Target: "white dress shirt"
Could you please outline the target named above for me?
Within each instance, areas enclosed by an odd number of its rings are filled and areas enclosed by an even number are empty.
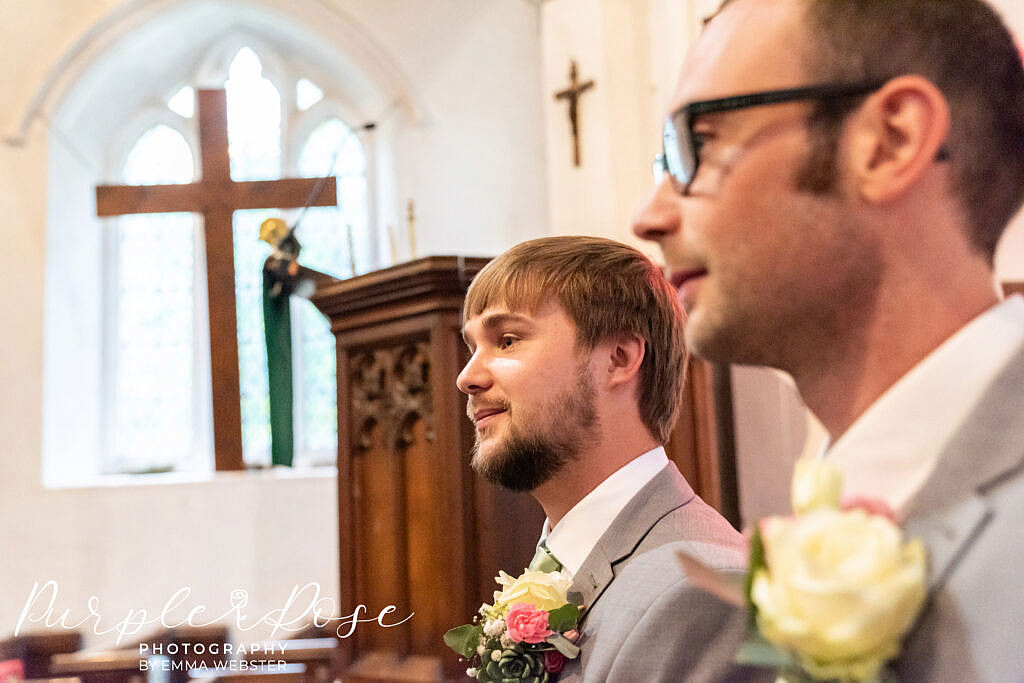
[[[568,571],[575,574],[612,522],[639,491],[669,464],[665,449],[660,446],[637,457],[609,476],[575,505],[559,522],[554,529],[550,529],[549,520],[545,520],[539,543],[546,543],[549,550]]]
[[[844,497],[866,497],[884,500],[901,520],[902,512],[924,484],[948,442],[970,417],[971,411],[994,378],[1024,341],[1024,297],[1012,296],[978,316],[935,349],[877,399],[831,447],[826,444],[824,455],[842,471]]]

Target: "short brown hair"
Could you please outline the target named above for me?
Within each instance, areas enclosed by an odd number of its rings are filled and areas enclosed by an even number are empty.
[[[600,343],[622,333],[636,334],[645,341],[645,355],[641,365],[638,404],[643,423],[659,444],[667,441],[681,406],[686,360],[682,331],[683,314],[676,295],[659,268],[640,252],[625,244],[602,238],[582,236],[559,236],[531,240],[518,244],[486,265],[473,280],[464,303],[463,316],[466,321],[492,306],[504,306],[510,309],[535,311],[548,300],[557,300],[575,323],[577,347],[587,352]]]
[[[803,59],[809,74],[817,81],[852,82],[884,80],[903,74],[918,74],[930,80],[942,91],[950,106],[951,128],[945,145],[958,198],[969,221],[969,236],[974,247],[991,261],[997,244],[1005,228],[1024,200],[1024,66],[1014,40],[996,12],[982,0],[806,0],[807,49]],[[856,101],[821,102],[811,124],[819,157],[827,156],[835,164],[835,143],[842,118]]]

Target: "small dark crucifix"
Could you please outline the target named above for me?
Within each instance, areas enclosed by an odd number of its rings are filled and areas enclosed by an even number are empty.
[[[100,186],[96,188],[97,214],[102,217],[142,213],[193,212],[202,214],[204,221],[209,314],[215,461],[217,470],[243,470],[239,374],[235,304],[233,214],[234,210],[336,205],[336,181],[334,177],[235,182],[231,180],[225,90],[199,90],[197,94],[202,177],[199,181],[188,184],[133,186]]]
[[[582,83],[578,82],[577,62],[571,59],[569,73],[570,83],[568,88],[555,93],[555,100],[568,100],[568,114],[573,138],[574,166],[580,167],[580,154],[578,124],[578,101],[582,93],[594,86],[594,80],[589,80]]]

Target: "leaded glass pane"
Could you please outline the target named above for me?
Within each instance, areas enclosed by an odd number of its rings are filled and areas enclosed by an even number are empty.
[[[268,390],[267,363],[262,311],[262,266],[268,252],[266,245],[258,240],[259,227],[263,220],[278,213],[272,210],[235,211],[233,226],[235,255],[236,305],[240,379],[243,454],[246,463],[270,465],[269,395]]]
[[[234,212],[234,230],[237,326],[238,332],[243,448],[244,460],[251,464],[270,464],[269,399],[267,381],[266,354],[262,314],[262,265],[268,253],[266,245],[258,240],[260,222],[279,212],[266,209]],[[249,48],[242,48],[233,60],[226,83],[229,143],[231,174],[234,180],[272,179],[281,177],[281,97],[269,80],[263,78],[259,57]]]
[[[117,221],[116,307],[113,403],[110,468],[116,471],[135,471],[174,467],[195,451],[194,352],[194,218],[188,213],[125,216]],[[142,135],[130,151],[121,176],[126,184],[189,183],[193,177],[193,158],[183,137],[171,128],[159,124]]]
[[[369,263],[367,252],[360,248],[367,240],[367,211],[364,152],[360,141],[344,123],[337,119],[329,119],[316,127],[304,144],[299,159],[299,173],[306,176],[338,175],[338,207],[313,207],[306,214],[298,230],[298,237],[303,245],[302,260],[305,265],[341,277],[353,276],[353,265]],[[336,449],[336,360],[334,340],[327,320],[308,303],[300,309],[302,374],[301,427],[304,451],[333,454]],[[354,246],[355,258],[349,249]]]
[[[225,85],[227,96],[227,108],[231,175],[234,180],[273,179],[281,177],[281,98],[277,90],[269,80],[262,77],[262,66],[258,57],[249,47],[241,48],[232,62]]]

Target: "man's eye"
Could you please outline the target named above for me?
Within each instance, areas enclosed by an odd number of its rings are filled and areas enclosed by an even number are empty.
[[[506,349],[511,347],[518,341],[516,337],[509,335],[503,335],[499,340],[498,344],[499,348]]]
[[[698,159],[702,159],[702,152],[709,140],[711,136],[706,133],[695,132],[693,135],[693,146],[695,157]]]

